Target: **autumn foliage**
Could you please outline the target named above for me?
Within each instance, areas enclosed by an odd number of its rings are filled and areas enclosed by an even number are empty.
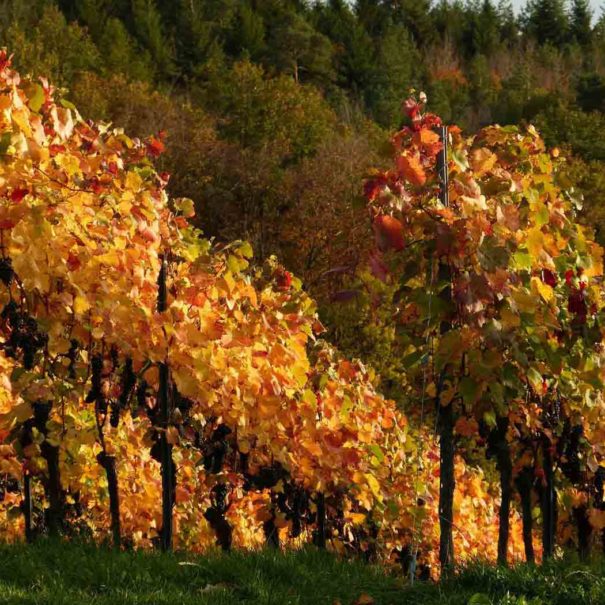
[[[157,173],[152,162],[164,149],[163,133],[144,141],[130,138],[120,130],[86,121],[44,81],[21,80],[4,51],[0,55],[0,469],[2,480],[0,527],[4,539],[17,540],[48,532],[146,548],[159,543],[162,530],[162,442],[170,444],[174,546],[193,550],[309,543],[405,566],[418,555],[418,572],[428,577],[438,558],[440,457],[437,440],[418,404],[428,396],[441,406],[455,405],[456,435],[454,525],[460,557],[497,556],[499,492],[493,468],[478,451],[506,418],[503,436],[511,465],[510,484],[530,468],[530,498],[535,498],[546,472],[545,455],[556,461],[557,480],[573,503],[558,517],[561,532],[568,532],[574,512],[583,506],[592,528],[605,526],[593,490],[602,458],[600,332],[598,321],[602,311],[600,250],[569,217],[569,203],[553,180],[558,160],[548,155],[536,133],[490,128],[470,140],[451,128],[451,206],[439,205],[435,163],[442,144],[433,129],[439,121],[411,100],[406,106],[411,125],[394,136],[395,168],[372,175],[365,185],[377,244],[372,263],[382,281],[401,284],[395,316],[411,363],[403,381],[411,403],[405,415],[377,391],[378,377],[360,361],[347,359],[320,337],[324,329],[300,281],[271,258],[256,267],[246,242],[216,246],[190,224],[194,205],[187,199],[169,199],[166,188],[170,175]],[[521,512],[512,511],[508,557],[520,557],[523,541]],[[435,278],[440,257],[451,265],[451,300],[438,296],[443,287]],[[169,397],[169,418],[161,418],[161,398]]]
[[[445,510],[455,502],[453,456],[444,468],[443,445],[449,441],[452,450],[471,451],[470,461],[480,449],[496,461],[501,490],[499,559],[505,563],[510,552],[508,529],[513,492],[517,492],[524,515],[524,547],[528,560],[535,557],[532,535],[533,508],[540,507],[544,556],[552,556],[559,532],[569,541],[574,533],[585,556],[603,528],[603,463],[602,418],[603,406],[603,250],[591,239],[589,230],[575,222],[573,198],[564,188],[561,166],[565,165],[557,150],[549,153],[534,128],[491,126],[468,138],[451,126],[446,141],[439,141],[433,129],[441,123],[438,117],[424,111],[424,100],[409,99],[404,106],[410,123],[393,137],[394,168],[371,175],[365,186],[372,221],[375,226],[377,250],[371,266],[375,277],[389,286],[376,288],[375,306],[389,307],[397,332],[396,344],[407,363],[404,378],[409,417],[430,418],[440,430],[442,485],[447,471],[451,489],[442,498]],[[445,143],[449,144],[448,183],[439,173],[439,156]],[[452,517],[447,512],[446,524],[452,529]],[[420,407],[428,397],[433,405]],[[575,495],[561,497],[561,491]]]

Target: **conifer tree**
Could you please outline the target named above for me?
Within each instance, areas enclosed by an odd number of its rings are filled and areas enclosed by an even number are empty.
[[[582,46],[587,46],[591,44],[592,40],[592,29],[591,25],[592,17],[592,12],[588,0],[572,0],[570,12],[570,40]]]
[[[523,17],[527,33],[535,39],[540,44],[550,44],[554,46],[559,46],[567,42],[570,25],[563,0],[528,0]]]

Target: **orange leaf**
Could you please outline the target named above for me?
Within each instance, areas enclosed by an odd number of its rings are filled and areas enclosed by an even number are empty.
[[[426,181],[426,175],[424,170],[417,155],[409,155],[405,153],[397,157],[397,166],[401,175],[412,184],[418,186],[423,186]]]
[[[374,222],[374,230],[376,237],[378,247],[383,251],[392,248],[400,252],[404,248],[405,244],[403,236],[403,224],[397,219],[388,215],[379,215]]]

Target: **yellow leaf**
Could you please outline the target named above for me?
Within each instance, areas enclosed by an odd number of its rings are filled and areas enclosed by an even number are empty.
[[[380,484],[374,476],[366,472],[365,477],[368,485],[370,489],[373,494],[377,499],[381,500]]]
[[[88,300],[81,296],[76,296],[74,300],[73,306],[74,314],[80,315],[84,313],[89,310],[91,306]]]
[[[544,244],[544,235],[541,230],[538,228],[530,230],[528,234],[526,243],[527,249],[529,253],[534,261],[540,257],[543,250]]]
[[[515,313],[508,308],[505,307],[501,312],[500,318],[504,329],[508,329],[520,326],[521,322],[519,315]]]
[[[554,296],[554,291],[552,287],[545,283],[538,277],[532,277],[532,287],[535,288],[544,301],[549,302],[553,300]]]
[[[142,180],[140,176],[134,171],[129,171],[126,177],[126,183],[125,181],[126,188],[130,189],[134,191],[138,191],[142,185]]]
[[[534,313],[536,309],[536,303],[535,296],[526,290],[522,289],[514,292],[512,296],[515,303],[519,312],[524,313]]]
[[[366,515],[362,513],[350,513],[348,516],[353,524],[358,525],[364,523],[366,519]]]
[[[497,156],[487,148],[481,148],[473,151],[471,155],[471,166],[477,177],[481,176],[493,168],[497,160]]]
[[[179,368],[179,370],[175,370],[172,375],[179,392],[182,396],[194,398],[198,393],[198,382],[187,368]]]

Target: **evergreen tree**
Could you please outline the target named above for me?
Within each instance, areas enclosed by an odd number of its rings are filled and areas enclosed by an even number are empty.
[[[168,78],[174,75],[175,68],[173,55],[171,51],[171,46],[166,38],[164,34],[161,14],[154,0],[132,0],[132,18],[135,33],[140,42],[149,52],[157,71],[159,77]]]
[[[399,123],[401,116],[401,102],[408,94],[410,89],[417,86],[421,75],[419,67],[420,55],[408,30],[402,25],[391,25],[384,33],[380,40],[377,54],[376,69],[376,76],[377,82],[368,94],[370,108],[376,121],[385,126],[392,127]]]
[[[95,40],[103,30],[107,19],[109,4],[108,0],[62,0],[61,4],[65,15],[68,20],[77,20],[84,24],[88,29]]]
[[[148,81],[152,78],[153,70],[151,66],[149,53],[139,48],[126,29],[122,21],[111,16],[106,22],[98,42],[98,46],[108,75],[115,73],[120,73],[134,80]]]
[[[473,3],[468,5],[468,16],[467,51],[469,56],[473,56],[477,54],[490,55],[496,49],[500,42],[500,32],[501,28],[500,15],[496,7],[491,0],[477,0]]]
[[[372,39],[344,0],[331,0],[325,5],[316,5],[315,10],[316,27],[333,42],[337,49],[337,64],[339,83],[354,94],[358,98],[363,98],[374,82],[375,76],[374,49]]]
[[[163,20],[175,45],[175,60],[180,75],[185,83],[202,76],[206,77],[209,71],[222,67],[226,43],[235,18],[235,3],[230,0],[160,0],[158,7],[162,13],[167,15]]]
[[[592,40],[592,29],[591,24],[593,14],[588,0],[572,0],[570,15],[570,40],[582,46],[587,46],[591,44]]]
[[[436,29],[442,40],[447,40],[449,44],[453,44],[455,48],[462,50],[465,46],[467,27],[467,17],[466,10],[463,4],[460,0],[455,0],[451,2],[448,0],[441,0],[434,7],[432,12]]]
[[[368,34],[374,39],[380,37],[388,26],[392,19],[392,11],[390,6],[382,0],[358,0],[355,4],[355,13],[360,24],[362,24]]]
[[[259,60],[262,56],[266,49],[266,29],[262,15],[257,12],[246,2],[242,2],[237,11],[228,37],[228,49],[234,56],[239,57],[245,55],[253,60]]]
[[[580,76],[576,88],[577,94],[576,101],[582,110],[588,112],[597,110],[602,111],[605,109],[605,79],[597,73],[588,73]]]
[[[510,47],[515,46],[519,38],[520,30],[518,19],[515,15],[511,0],[499,0],[497,9],[499,18],[500,28],[500,37],[504,44]]]
[[[390,2],[392,13],[392,17],[395,23],[403,25],[410,33],[414,41],[417,46],[427,46],[431,44],[436,40],[437,34],[437,28],[431,8],[431,0],[393,0]]]
[[[550,44],[554,46],[562,46],[568,39],[570,25],[568,16],[565,10],[564,0],[530,0],[526,6],[523,18],[527,33],[535,39],[540,44]]]

